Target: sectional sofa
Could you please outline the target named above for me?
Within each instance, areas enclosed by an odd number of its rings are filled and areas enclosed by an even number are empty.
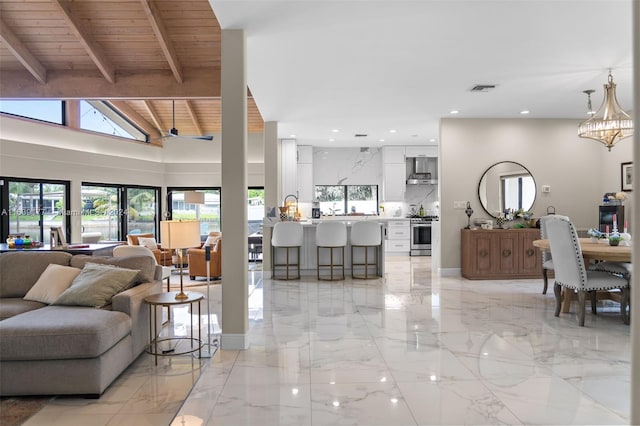
[[[99,397],[112,382],[144,351],[149,338],[149,315],[143,298],[162,291],[156,264],[151,257],[142,256],[117,258],[73,255],[63,252],[8,252],[0,254],[0,395],[34,395],[67,394]],[[67,290],[52,297],[49,293],[55,286],[46,283],[51,271],[61,269],[78,274],[68,289],[75,288],[73,292]],[[76,285],[79,280],[85,284],[93,275],[102,278],[110,277],[112,273],[127,276],[107,281],[107,288],[117,281],[130,279],[126,286],[110,288],[116,295],[102,294],[91,287]],[[34,301],[34,292],[44,290],[45,295],[36,296]],[[97,293],[104,301],[92,301]],[[78,297],[78,287],[85,292]]]

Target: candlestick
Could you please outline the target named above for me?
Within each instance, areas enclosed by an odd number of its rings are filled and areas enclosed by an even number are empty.
[[[605,233],[608,234],[609,234],[609,225],[606,225],[605,228]]]

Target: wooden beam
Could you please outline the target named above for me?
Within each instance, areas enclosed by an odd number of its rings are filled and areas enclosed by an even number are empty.
[[[144,102],[145,107],[152,118],[152,120],[154,123],[159,132],[163,135],[167,131],[164,129],[164,125],[159,115],[153,106],[150,101],[146,100]]]
[[[162,134],[155,125],[147,120],[142,116],[136,112],[133,108],[124,101],[119,101],[113,100],[108,103],[123,115],[125,116],[149,135],[150,140],[156,140],[162,136]]]
[[[220,69],[184,69],[185,81],[181,84],[176,82],[170,71],[164,71],[132,73],[119,73],[117,82],[113,84],[108,83],[98,72],[70,71],[61,71],[47,70],[47,84],[43,85],[35,81],[27,71],[3,71],[0,80],[0,92],[3,98],[24,99],[92,99],[97,100],[120,99],[183,99],[188,98],[197,99],[220,98]]]
[[[7,48],[40,83],[45,84],[47,79],[47,70],[40,62],[18,38],[4,21],[0,17],[0,38]]]
[[[193,109],[193,105],[190,100],[185,100],[185,105],[188,113],[192,121],[198,135],[200,136],[204,136],[202,129],[199,122],[197,114],[194,108]]]
[[[177,82],[183,83],[182,67],[179,61],[173,45],[166,30],[165,26],[155,2],[148,0],[140,0],[144,11],[149,21],[166,59],[170,67]]]
[[[61,12],[63,17],[73,34],[75,35],[99,70],[106,80],[110,83],[115,83],[115,72],[113,66],[107,58],[102,49],[89,35],[82,27],[78,21],[73,15],[68,6],[63,4],[60,0],[52,0],[52,4]]]

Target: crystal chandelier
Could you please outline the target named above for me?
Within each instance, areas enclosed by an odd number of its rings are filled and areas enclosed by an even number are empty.
[[[595,140],[604,144],[610,151],[614,144],[620,140],[633,135],[633,121],[629,115],[621,109],[617,101],[615,92],[616,84],[612,81],[614,80],[609,70],[608,83],[604,85],[605,96],[602,104],[596,113],[586,120],[579,124],[579,137],[588,138]],[[583,92],[588,94],[588,110],[592,112],[590,95],[593,91],[589,90]]]

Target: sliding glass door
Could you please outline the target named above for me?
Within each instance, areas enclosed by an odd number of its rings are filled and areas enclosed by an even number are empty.
[[[83,235],[98,235],[98,240],[115,241],[119,241],[123,240],[122,229],[122,219],[124,215],[124,210],[119,196],[121,191],[117,185],[99,185],[83,184],[81,188],[81,197],[83,206],[82,215],[82,231]]]
[[[166,217],[175,220],[199,220],[201,237],[204,241],[210,232],[218,232],[221,230],[220,211],[220,188],[199,188],[167,187],[168,207]],[[190,192],[193,191],[204,193],[204,204],[194,204],[185,202],[185,192]]]
[[[125,197],[127,209],[127,219],[126,226],[129,234],[151,233],[158,237],[157,227],[158,219],[157,214],[159,210],[158,206],[159,188],[143,187],[125,187]]]
[[[68,181],[50,181],[19,178],[2,178],[0,182],[2,189],[2,240],[6,239],[8,235],[19,235],[24,236],[29,235],[32,240],[46,243],[50,242],[50,227],[61,227],[65,231],[67,241],[70,241],[68,215],[71,214],[69,200],[69,189],[70,185]]]

